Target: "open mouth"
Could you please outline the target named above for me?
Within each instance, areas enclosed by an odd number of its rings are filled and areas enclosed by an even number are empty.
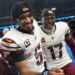
[[[46,28],[50,30],[51,29],[53,28],[53,25],[49,23],[47,23],[46,26]]]

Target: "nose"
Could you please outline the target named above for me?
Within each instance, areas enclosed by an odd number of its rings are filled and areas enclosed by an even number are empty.
[[[26,23],[30,23],[31,21],[32,20],[28,17],[26,17]]]
[[[23,20],[23,23],[27,25],[31,25],[32,22],[31,18],[27,17]]]

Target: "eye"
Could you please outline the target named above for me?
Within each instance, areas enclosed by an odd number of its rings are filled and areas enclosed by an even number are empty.
[[[32,16],[31,12],[28,16],[29,17],[31,17]]]
[[[26,17],[31,17],[33,15],[30,13],[26,15],[27,16],[23,15],[18,18],[21,20],[28,18]]]
[[[20,16],[19,19],[20,20],[26,19],[26,16]]]
[[[54,20],[54,17],[46,17],[45,19],[46,21],[53,20]]]

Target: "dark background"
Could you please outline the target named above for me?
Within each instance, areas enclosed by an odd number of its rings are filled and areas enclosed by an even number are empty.
[[[49,7],[53,7],[57,9],[56,10],[55,13],[57,18],[69,16],[75,16],[75,0],[0,0],[0,26],[4,26],[11,25],[11,9],[14,3],[21,1],[25,1],[29,3],[29,5],[30,3],[33,8],[35,13],[35,16],[36,20],[39,20],[37,21],[41,20],[40,14],[41,14],[42,9]],[[69,25],[74,35],[73,34],[74,38],[75,36],[74,32],[75,34],[75,17],[72,19],[66,19],[64,18],[63,20],[68,22]]]
[[[75,0],[0,0],[0,18],[7,16],[10,16],[11,15],[10,12],[13,4],[19,1],[24,1],[29,2],[32,6],[36,14],[36,19],[39,20],[40,18],[40,14],[42,9],[46,7],[56,7],[56,11],[54,12],[56,12],[56,16],[59,17],[68,16],[75,15]]]

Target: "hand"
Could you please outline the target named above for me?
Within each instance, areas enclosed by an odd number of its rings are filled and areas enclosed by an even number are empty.
[[[48,71],[48,75],[65,75],[62,69],[56,68],[52,68],[52,69]]]

